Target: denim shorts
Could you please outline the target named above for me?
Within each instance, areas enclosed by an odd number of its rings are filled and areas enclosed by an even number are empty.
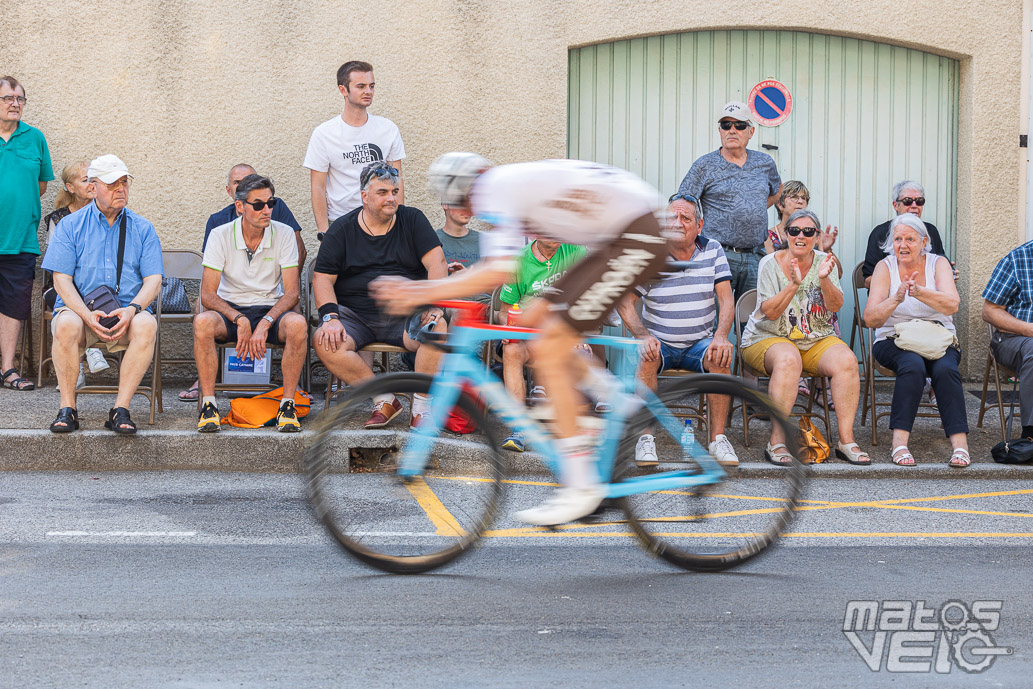
[[[705,338],[686,348],[677,348],[661,342],[661,366],[660,371],[671,369],[682,369],[701,373],[705,371],[703,365],[703,360],[713,338]]]

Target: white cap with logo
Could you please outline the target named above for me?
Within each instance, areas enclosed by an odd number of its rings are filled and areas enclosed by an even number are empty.
[[[745,103],[737,101],[730,101],[724,105],[719,112],[718,117],[718,121],[725,118],[731,118],[736,120],[748,122],[753,127],[755,124],[752,118],[752,114]]]
[[[123,177],[133,178],[124,162],[116,156],[112,154],[107,154],[98,157],[91,162],[87,170],[87,177],[98,179],[106,184],[111,184]]]

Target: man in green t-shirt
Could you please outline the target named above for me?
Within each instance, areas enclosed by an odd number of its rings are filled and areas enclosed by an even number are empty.
[[[22,122],[22,113],[27,101],[25,89],[13,76],[0,77],[0,376],[3,386],[18,390],[31,390],[35,387],[14,368],[15,351],[21,331],[21,322],[30,318],[32,289],[37,257],[40,253],[37,231],[41,215],[40,199],[54,175],[47,142],[41,131]]]
[[[571,266],[587,254],[585,247],[540,239],[536,239],[524,248],[518,258],[517,278],[516,282],[504,285],[501,290],[498,322],[505,324],[511,305],[521,304],[540,294],[564,275]],[[506,388],[515,399],[526,399],[524,368],[529,361],[529,353],[524,341],[513,341],[502,344],[503,378]],[[520,452],[524,451],[524,441],[520,434],[515,433],[504,439],[503,448]],[[531,395],[544,397],[544,391],[536,385]]]

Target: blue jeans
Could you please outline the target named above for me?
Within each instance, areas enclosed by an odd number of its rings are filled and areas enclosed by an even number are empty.
[[[890,428],[911,432],[921,399],[926,377],[930,377],[935,394],[937,407],[947,436],[969,432],[965,407],[965,394],[959,373],[960,351],[954,347],[949,347],[942,358],[934,360],[925,359],[917,353],[900,349],[892,340],[886,339],[873,343],[872,354],[881,365],[895,372],[896,376],[890,416]]]
[[[661,365],[659,371],[671,369],[683,369],[701,373],[705,371],[703,364],[703,359],[712,341],[712,338],[705,338],[686,348],[677,348],[661,342]]]
[[[758,266],[763,254],[755,251],[745,252],[733,251],[726,248],[725,253],[731,275],[731,285],[735,301],[737,302],[744,292],[757,288],[758,272]]]

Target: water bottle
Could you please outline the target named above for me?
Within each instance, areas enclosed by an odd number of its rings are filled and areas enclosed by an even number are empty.
[[[691,419],[685,419],[684,426],[681,437],[681,444],[683,453],[687,453],[690,457],[695,450],[696,447],[694,429],[693,428]]]
[[[511,326],[518,325],[521,315],[521,307],[517,304],[513,304],[508,311],[507,316],[506,325]],[[512,341],[509,339],[503,339],[502,344],[508,344]]]

